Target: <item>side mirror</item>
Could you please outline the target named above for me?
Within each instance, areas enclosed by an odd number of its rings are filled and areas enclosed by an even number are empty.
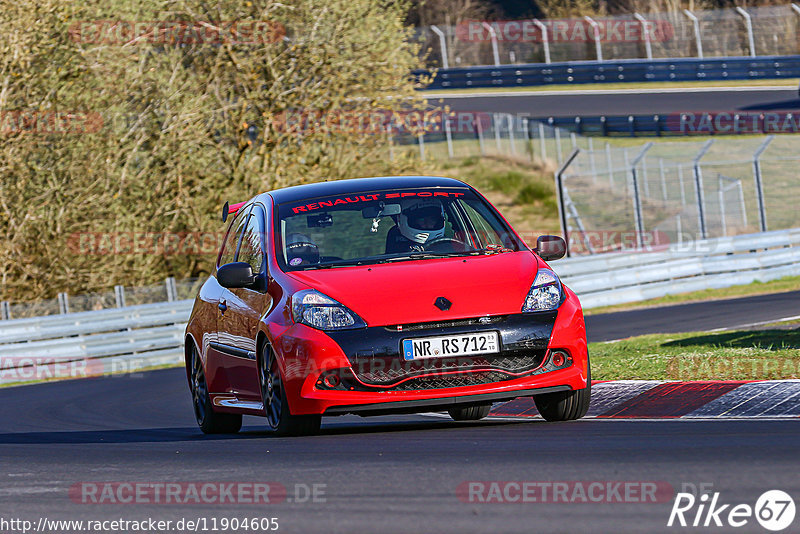
[[[220,285],[226,288],[239,288],[252,287],[255,283],[258,275],[254,275],[251,265],[245,262],[234,262],[220,266],[217,272],[217,280]]]
[[[562,237],[550,235],[542,235],[537,238],[537,246],[535,251],[543,260],[548,261],[560,259],[565,255],[567,250],[566,243]]]

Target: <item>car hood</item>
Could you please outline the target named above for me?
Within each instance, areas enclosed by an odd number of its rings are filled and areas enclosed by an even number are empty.
[[[384,264],[290,272],[291,277],[335,299],[355,312],[371,326],[380,326],[518,313],[530,288],[539,265],[539,259],[529,251],[478,256],[418,260]],[[434,305],[438,297],[443,297],[453,303],[448,310],[441,310]]]

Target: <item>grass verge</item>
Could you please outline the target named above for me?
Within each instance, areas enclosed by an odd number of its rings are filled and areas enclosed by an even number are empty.
[[[589,350],[591,357],[593,378],[599,380],[647,379],[652,380],[738,380],[795,379],[800,377],[800,328],[735,331],[645,335],[614,342],[590,343]]]
[[[713,300],[786,292],[800,290],[800,276],[790,276],[767,282],[754,282],[750,284],[733,286],[725,288],[698,291],[665,296],[644,301],[608,306],[586,309],[584,314],[589,315],[639,309]],[[553,267],[558,271],[557,262]]]

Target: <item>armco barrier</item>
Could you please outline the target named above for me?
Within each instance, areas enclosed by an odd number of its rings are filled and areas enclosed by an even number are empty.
[[[726,287],[760,281],[764,282],[787,276],[800,275],[800,229],[785,230],[698,241],[688,244],[674,245],[663,251],[634,253],[612,253],[568,259],[553,263],[554,269],[571,289],[577,293],[583,306],[587,308],[633,302],[691,291]]]
[[[79,378],[122,371],[131,372],[146,367],[183,362],[183,337],[193,300],[183,300],[111,309],[2,321],[0,325],[0,384],[22,382],[44,378]]]
[[[663,137],[697,135],[750,135],[759,134],[794,133],[800,132],[800,114],[789,112],[760,112],[720,113],[706,112],[696,114],[690,113],[635,115],[568,116],[558,117],[533,115],[530,119],[542,122],[549,126],[585,136],[628,137]]]
[[[524,64],[438,69],[432,82],[426,89],[436,89],[535,86],[565,84],[678,81],[740,80],[800,78],[800,55],[781,56],[659,59],[647,60],[639,59],[608,61],[582,61],[536,64]],[[431,74],[426,69],[413,73],[418,76]]]

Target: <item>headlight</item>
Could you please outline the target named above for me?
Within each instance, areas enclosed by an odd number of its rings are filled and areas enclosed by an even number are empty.
[[[324,330],[347,329],[366,327],[366,323],[355,313],[337,301],[315,290],[302,290],[292,295],[292,313],[295,322],[302,323],[312,327]]]
[[[535,280],[526,298],[522,308],[522,312],[544,311],[556,309],[561,304],[563,295],[561,283],[558,277],[552,270],[543,268],[538,270]]]

